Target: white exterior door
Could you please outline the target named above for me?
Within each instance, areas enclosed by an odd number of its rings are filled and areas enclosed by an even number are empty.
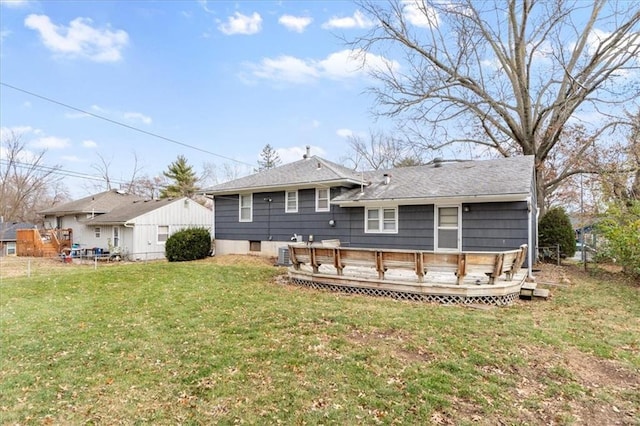
[[[437,251],[461,251],[461,231],[460,226],[461,222],[460,213],[460,206],[437,206],[435,214],[436,230],[435,236],[436,244],[435,246]]]

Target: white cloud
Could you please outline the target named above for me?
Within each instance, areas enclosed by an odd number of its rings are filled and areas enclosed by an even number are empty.
[[[217,28],[226,35],[233,35],[237,34],[250,35],[255,34],[261,31],[262,23],[262,17],[256,12],[249,16],[235,11],[234,16],[227,17],[227,22],[221,23]]]
[[[30,134],[37,135],[41,135],[43,134],[42,130],[34,128],[30,126],[15,126],[11,127],[0,127],[0,139],[3,141],[8,138],[10,138],[14,136],[19,137],[24,137]]]
[[[318,120],[314,119],[311,124],[312,128],[319,128],[321,126],[321,122]]]
[[[95,141],[91,140],[86,140],[82,141],[82,147],[93,149],[91,148],[96,148],[98,145]]]
[[[123,115],[124,118],[131,121],[139,121],[147,125],[151,125],[152,121],[151,117],[150,117],[138,112],[125,112]]]
[[[283,55],[274,59],[268,58],[263,59],[261,63],[257,65],[252,65],[253,71],[253,76],[262,79],[295,83],[307,83],[313,81],[319,76],[319,72],[313,63],[295,57]]]
[[[285,164],[300,160],[302,160],[304,155],[306,154],[306,146],[295,146],[297,147],[281,148],[277,148],[276,151],[283,164]],[[312,145],[310,149],[311,151],[311,155],[316,155],[321,157],[325,156],[325,152],[322,148]]]
[[[10,8],[22,8],[27,6],[28,4],[28,0],[0,0],[0,5]]]
[[[61,149],[69,147],[70,143],[69,139],[52,136],[43,136],[32,141],[30,144],[35,147],[45,149]]]
[[[336,133],[339,137],[347,139],[348,138],[353,136],[354,134],[354,132],[350,129],[343,128],[337,130]]]
[[[321,78],[336,80],[341,80],[361,77],[372,71],[390,68],[396,70],[400,67],[398,62],[388,60],[381,56],[359,50],[346,50],[333,53],[321,60],[302,59],[291,56],[281,56],[274,59],[265,57],[259,64],[249,64],[253,78],[289,83],[298,84],[309,83]]]
[[[291,15],[283,15],[279,18],[278,22],[282,25],[289,30],[294,32],[303,33],[308,25],[310,25],[313,19],[309,17],[299,17]]]
[[[81,162],[85,162],[86,160],[80,158],[74,155],[70,155],[68,156],[67,155],[59,157],[66,162],[77,162],[75,163]]]
[[[152,118],[140,112],[121,112],[117,110],[111,110],[95,104],[90,106],[91,114],[82,112],[66,113],[64,117],[71,119],[90,117],[94,113],[101,116],[111,116],[118,120],[125,120],[131,122],[140,122],[148,125],[152,124]]]
[[[25,27],[38,31],[45,46],[54,53],[73,58],[80,57],[97,62],[116,62],[122,59],[121,50],[127,46],[129,39],[128,34],[122,30],[113,30],[109,28],[94,28],[92,19],[79,17],[70,22],[69,26],[57,25],[53,24],[48,16],[44,15],[31,14],[24,20]]]
[[[439,26],[439,17],[436,11],[421,0],[403,0],[403,13],[406,19],[414,26],[425,28],[435,28]]]
[[[345,17],[333,17],[328,21],[322,24],[322,29],[351,29],[355,28],[364,29],[372,27],[374,24],[374,22],[367,18],[363,13],[356,9],[353,16]]]

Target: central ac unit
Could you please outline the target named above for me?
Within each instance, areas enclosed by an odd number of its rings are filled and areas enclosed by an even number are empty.
[[[291,265],[290,258],[289,248],[287,247],[280,247],[278,251],[278,265],[288,266]]]

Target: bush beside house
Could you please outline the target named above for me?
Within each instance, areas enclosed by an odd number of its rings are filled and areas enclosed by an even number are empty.
[[[177,232],[173,234],[167,239],[165,247],[165,255],[169,262],[184,261],[188,261],[202,259],[208,256],[211,251],[211,236],[209,230],[202,228],[189,228]]]

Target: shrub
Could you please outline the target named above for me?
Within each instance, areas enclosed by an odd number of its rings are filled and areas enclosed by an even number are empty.
[[[560,254],[570,257],[575,254],[576,248],[575,233],[568,216],[563,208],[558,207],[549,209],[541,219],[539,225],[539,243],[541,247],[551,247],[560,246]]]
[[[211,251],[211,238],[209,230],[202,228],[189,228],[177,232],[171,235],[167,240],[165,246],[165,255],[169,262],[182,261],[186,261],[202,259],[208,256]]]
[[[604,218],[598,225],[598,229],[602,234],[605,239],[603,246],[604,253],[622,266],[626,273],[640,276],[640,201],[634,201],[627,204],[611,204],[608,208]]]

